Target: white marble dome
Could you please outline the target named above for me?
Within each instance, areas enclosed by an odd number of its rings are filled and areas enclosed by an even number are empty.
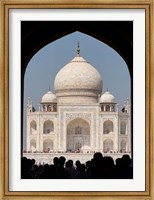
[[[56,95],[54,94],[49,90],[45,95],[43,95],[42,99],[42,103],[52,103],[57,102]]]
[[[103,94],[102,95],[100,98],[100,103],[117,103],[115,101],[115,97],[108,91],[107,91]]]
[[[57,96],[65,96],[74,95],[79,96],[77,95],[84,96],[91,96],[95,97],[101,94],[102,88],[102,81],[100,73],[90,64],[82,57],[78,55],[60,70],[56,76],[54,84],[55,90]]]

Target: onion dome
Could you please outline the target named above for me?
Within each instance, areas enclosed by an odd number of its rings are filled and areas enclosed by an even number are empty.
[[[44,95],[43,95],[42,99],[42,103],[56,103],[57,101],[55,93],[54,95],[50,90]]]
[[[77,56],[60,70],[56,76],[54,84],[56,95],[57,97],[76,96],[82,96],[93,97],[98,98],[98,95],[100,95],[102,90],[102,81],[100,73],[90,64],[82,57],[80,56],[80,52],[79,45],[77,51]]]
[[[117,103],[115,101],[115,97],[108,91],[106,91],[100,98],[100,103]]]

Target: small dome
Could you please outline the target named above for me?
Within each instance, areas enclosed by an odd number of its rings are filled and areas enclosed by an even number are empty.
[[[52,103],[50,102],[54,103],[52,102],[57,102],[56,95],[54,94],[49,90],[45,95],[43,95],[42,99],[42,103]]]
[[[107,91],[101,96],[100,101],[100,103],[117,103],[115,101],[115,97],[108,91]]]

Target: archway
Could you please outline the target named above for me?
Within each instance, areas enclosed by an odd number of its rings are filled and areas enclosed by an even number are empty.
[[[43,152],[49,152],[54,149],[54,145],[52,140],[51,139],[47,139],[43,141]]]
[[[103,141],[103,152],[106,153],[114,150],[114,145],[112,140],[111,139],[107,139]]]
[[[67,125],[67,151],[74,152],[72,151],[89,150],[90,146],[90,127],[87,121],[84,120],[80,118],[77,118],[73,120]]]
[[[120,144],[120,152],[122,153],[126,153],[127,149],[127,145],[126,147],[127,144],[125,140],[122,140]]]
[[[22,43],[21,47],[22,55],[22,67],[21,71],[22,89],[22,101],[23,99],[24,84],[23,79],[24,75],[27,64],[32,57],[37,52],[43,47],[48,44],[70,33],[77,31],[90,35],[107,44],[117,51],[124,59],[127,63],[130,74],[132,78],[133,66],[133,28],[133,23],[131,22],[83,22],[79,22],[75,21],[71,22],[40,22],[25,22],[21,24],[22,32]],[[133,80],[131,79],[131,88],[133,85]],[[54,26],[54,25],[58,23],[60,24],[58,26]],[[100,23],[102,28],[104,29],[100,29]],[[54,29],[52,28],[53,26],[57,28]],[[22,102],[22,109],[23,107],[23,100]],[[22,139],[21,144],[24,143]],[[21,119],[23,125],[23,118],[22,120]],[[112,33],[114,29],[114,34]],[[132,108],[133,110],[133,105]]]
[[[30,124],[30,134],[36,134],[37,132],[37,126],[36,121],[33,120]]]
[[[113,122],[110,120],[108,120],[104,122],[103,127],[103,134],[108,134],[113,133],[114,129]]]
[[[44,122],[43,127],[43,132],[44,134],[48,134],[54,131],[54,126],[52,121],[48,120]]]
[[[30,150],[31,152],[35,152],[36,150],[36,140],[34,139],[33,138],[30,142]]]

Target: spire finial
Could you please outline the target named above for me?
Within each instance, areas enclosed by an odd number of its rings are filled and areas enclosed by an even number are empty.
[[[80,56],[80,45],[78,40],[77,45],[77,56]]]
[[[109,92],[108,87],[106,91],[108,92],[108,90]]]
[[[49,91],[51,91],[50,86],[49,87]]]

